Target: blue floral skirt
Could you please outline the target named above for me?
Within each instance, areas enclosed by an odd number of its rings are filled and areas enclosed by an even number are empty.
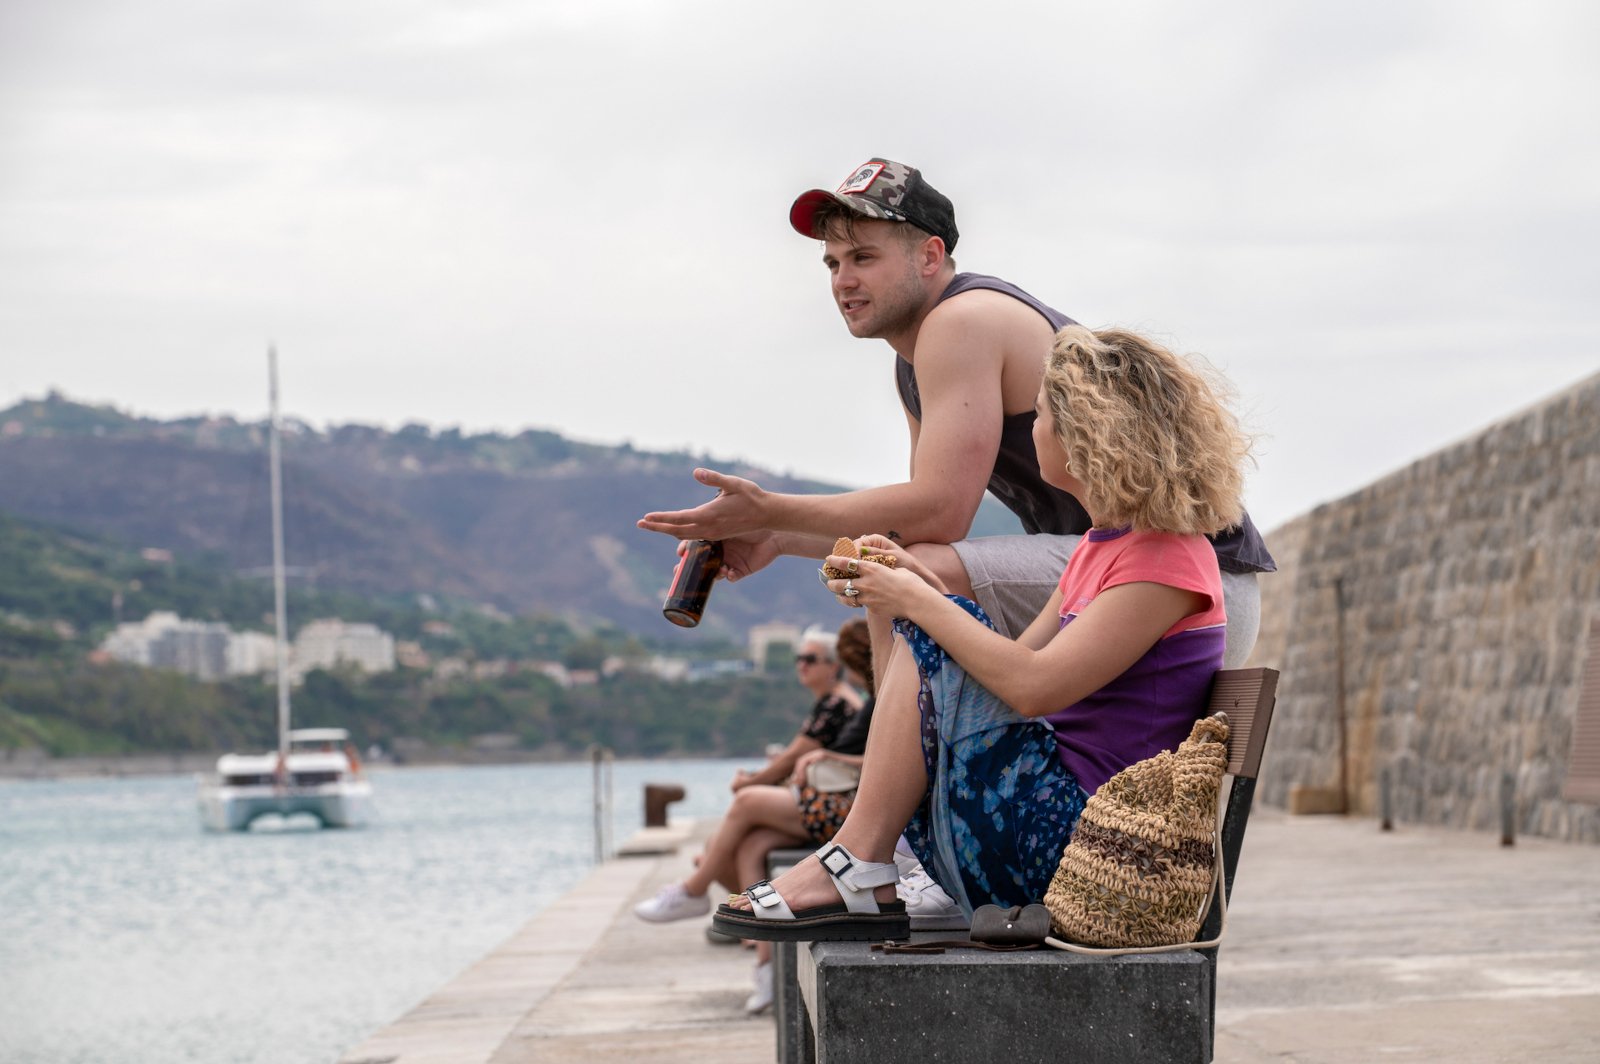
[[[978,906],[989,902],[1007,907],[1041,901],[1087,798],[1082,787],[1060,761],[1052,727],[1047,721],[1018,714],[969,675],[918,627],[901,618],[894,628],[909,644],[918,668],[922,749],[929,782],[928,792],[904,834],[929,873],[968,915]],[[992,629],[993,623],[976,603],[956,595],[949,598]]]

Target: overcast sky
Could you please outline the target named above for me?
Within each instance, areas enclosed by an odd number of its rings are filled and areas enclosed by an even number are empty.
[[[957,204],[960,267],[1005,276],[1088,325],[1131,325],[1207,357],[1233,379],[1247,423],[1262,434],[1248,504],[1264,529],[1341,495],[1600,370],[1600,6],[1590,2],[924,3],[901,6],[670,0],[9,0],[0,6],[0,406],[50,390],[144,414],[264,414],[266,343],[279,344],[286,411],[314,422],[424,423],[470,430],[548,428],[582,439],[738,457],[779,470],[862,486],[902,478],[907,446],[886,344],[851,339],[832,306],[818,247],[788,230],[786,208],[802,189],[833,186],[874,154],[911,162]],[[706,496],[687,480],[677,507]]]

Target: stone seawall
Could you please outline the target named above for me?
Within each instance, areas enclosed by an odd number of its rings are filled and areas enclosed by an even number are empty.
[[[1283,806],[1292,786],[1339,787],[1339,663],[1342,626],[1345,766],[1351,810],[1370,814],[1378,808],[1378,771],[1393,765],[1397,820],[1478,829],[1498,828],[1502,774],[1515,777],[1519,832],[1572,840],[1600,841],[1600,807],[1563,801],[1562,795],[1591,624],[1600,625],[1600,378],[1598,374],[1529,410],[1278,528],[1266,538],[1281,568],[1261,581],[1263,602],[1261,634],[1250,664],[1282,669],[1280,693],[1261,784],[1261,799]]]
[[[123,777],[162,775],[207,774],[214,771],[218,755],[193,753],[159,753],[86,756],[53,759],[37,748],[21,749],[0,749],[0,779],[50,779],[100,776]]]

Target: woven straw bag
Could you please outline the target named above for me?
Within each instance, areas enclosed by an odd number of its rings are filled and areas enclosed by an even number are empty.
[[[1214,886],[1220,882],[1220,846],[1217,839],[1218,794],[1227,765],[1227,724],[1225,715],[1219,714],[1196,721],[1189,737],[1178,748],[1130,766],[1105,783],[1088,801],[1043,901],[1052,916],[1052,946],[1083,951],[1062,939],[1121,952],[1192,948]]]

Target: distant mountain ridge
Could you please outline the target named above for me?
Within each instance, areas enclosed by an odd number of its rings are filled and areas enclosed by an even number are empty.
[[[676,631],[660,617],[660,602],[676,556],[670,539],[634,528],[634,520],[649,510],[691,505],[708,494],[690,479],[695,466],[711,465],[785,492],[840,491],[838,486],[777,475],[741,462],[572,441],[553,431],[530,429],[513,436],[407,425],[396,431],[355,424],[322,429],[288,420],[284,435],[285,532],[290,565],[311,571],[320,585],[371,593],[432,594],[488,603],[512,613],[545,612],[579,621],[598,618],[659,638]],[[237,569],[258,568],[270,560],[265,424],[218,416],[157,420],[52,395],[0,411],[0,509],[140,546],[212,555]],[[752,624],[773,620],[837,623],[843,612],[816,585],[813,562],[782,559],[749,581],[718,587],[705,621],[707,631],[738,638]],[[976,531],[1010,531],[1015,522],[991,500],[986,500]]]

